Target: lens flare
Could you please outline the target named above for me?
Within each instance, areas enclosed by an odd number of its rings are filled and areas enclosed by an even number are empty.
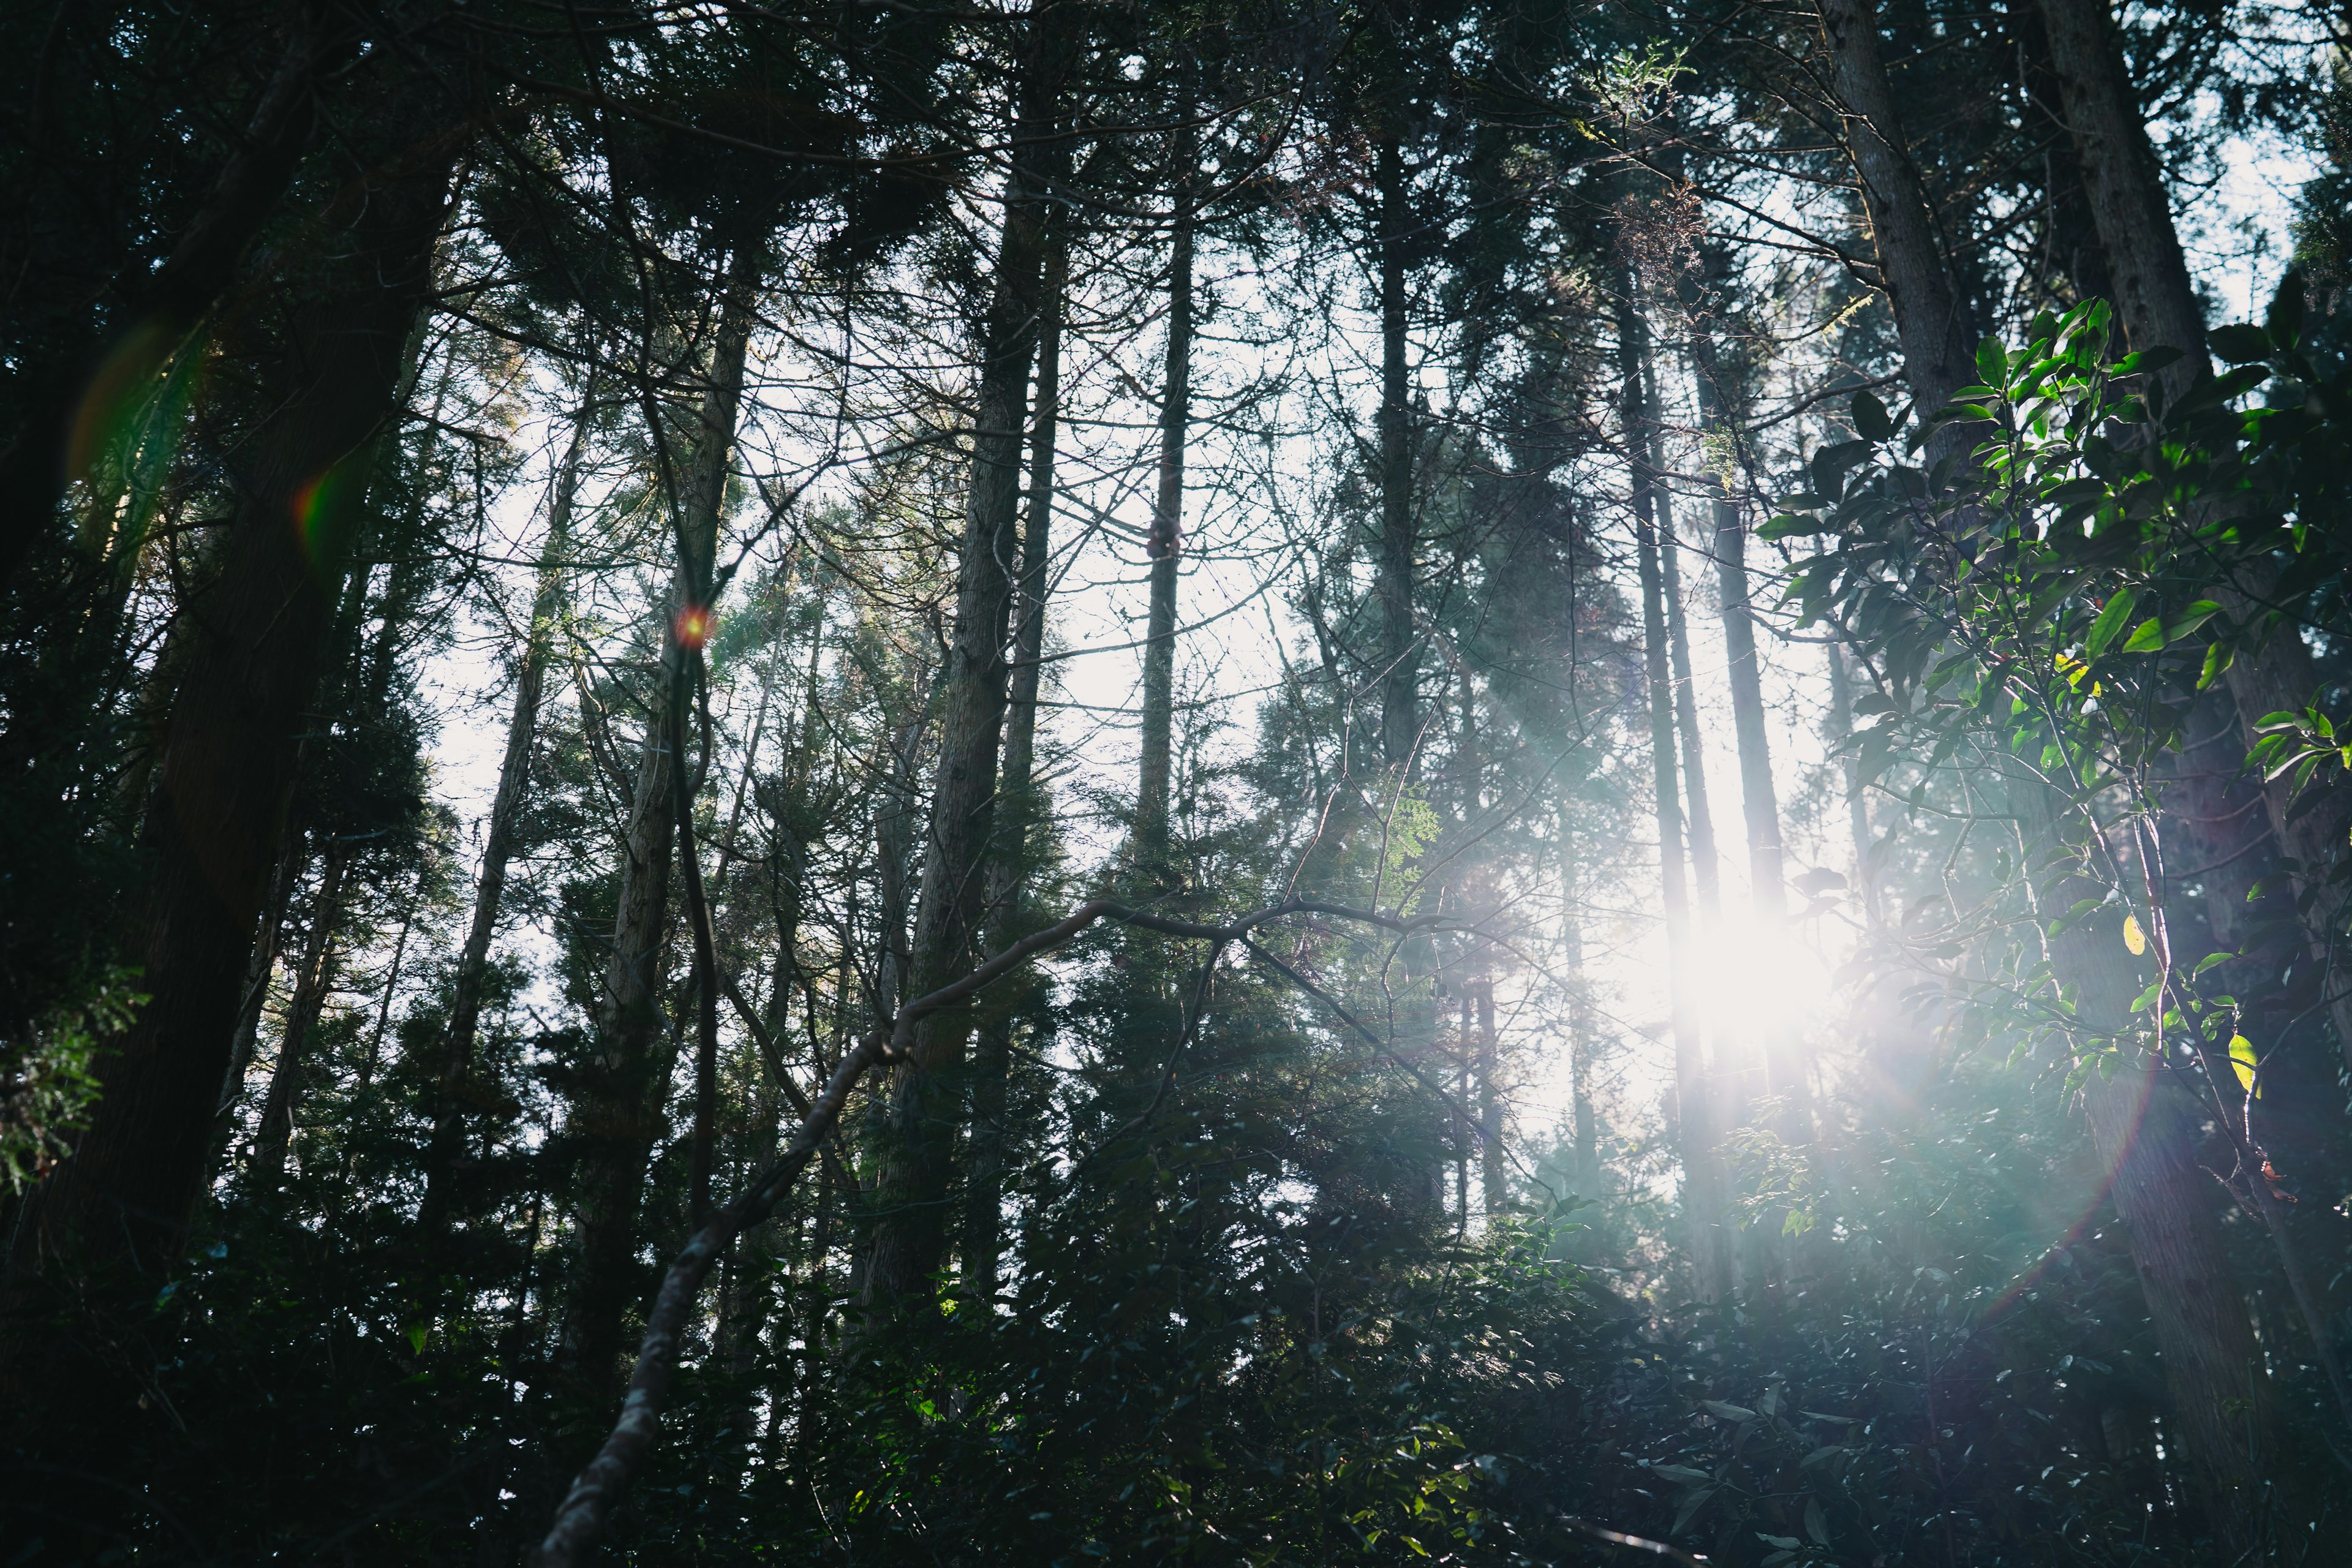
[[[706,646],[715,628],[716,621],[715,614],[707,606],[689,605],[678,611],[674,622],[674,634],[678,645],[689,650],[698,651]]]

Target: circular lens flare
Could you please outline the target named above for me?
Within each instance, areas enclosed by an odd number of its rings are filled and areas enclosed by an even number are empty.
[[[715,628],[716,621],[715,614],[707,606],[689,605],[679,610],[674,621],[674,634],[678,645],[689,650],[699,651],[706,646]]]

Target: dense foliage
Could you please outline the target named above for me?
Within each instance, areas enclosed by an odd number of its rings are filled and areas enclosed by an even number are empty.
[[[2333,12],[2074,0],[1625,6],[1475,0],[813,6],[521,0],[137,0],[13,20],[0,60],[0,1563],[1542,1563],[1664,1559],[1783,1568],[2336,1562],[2352,1445],[2352,678],[2349,38]]]

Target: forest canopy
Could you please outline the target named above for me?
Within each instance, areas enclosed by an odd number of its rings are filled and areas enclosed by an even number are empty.
[[[2352,1395],[2352,8],[2242,0],[1028,1],[110,0],[0,21],[0,1563],[1695,1563],[1782,1568],[2344,1562]]]

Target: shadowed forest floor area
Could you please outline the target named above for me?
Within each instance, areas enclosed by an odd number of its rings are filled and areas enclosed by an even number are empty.
[[[120,0],[0,23],[0,1568],[184,1564],[1564,1564],[1992,1568],[2344,1563],[2352,1422],[2352,9],[2106,0],[1042,0],[937,6],[863,0]]]

